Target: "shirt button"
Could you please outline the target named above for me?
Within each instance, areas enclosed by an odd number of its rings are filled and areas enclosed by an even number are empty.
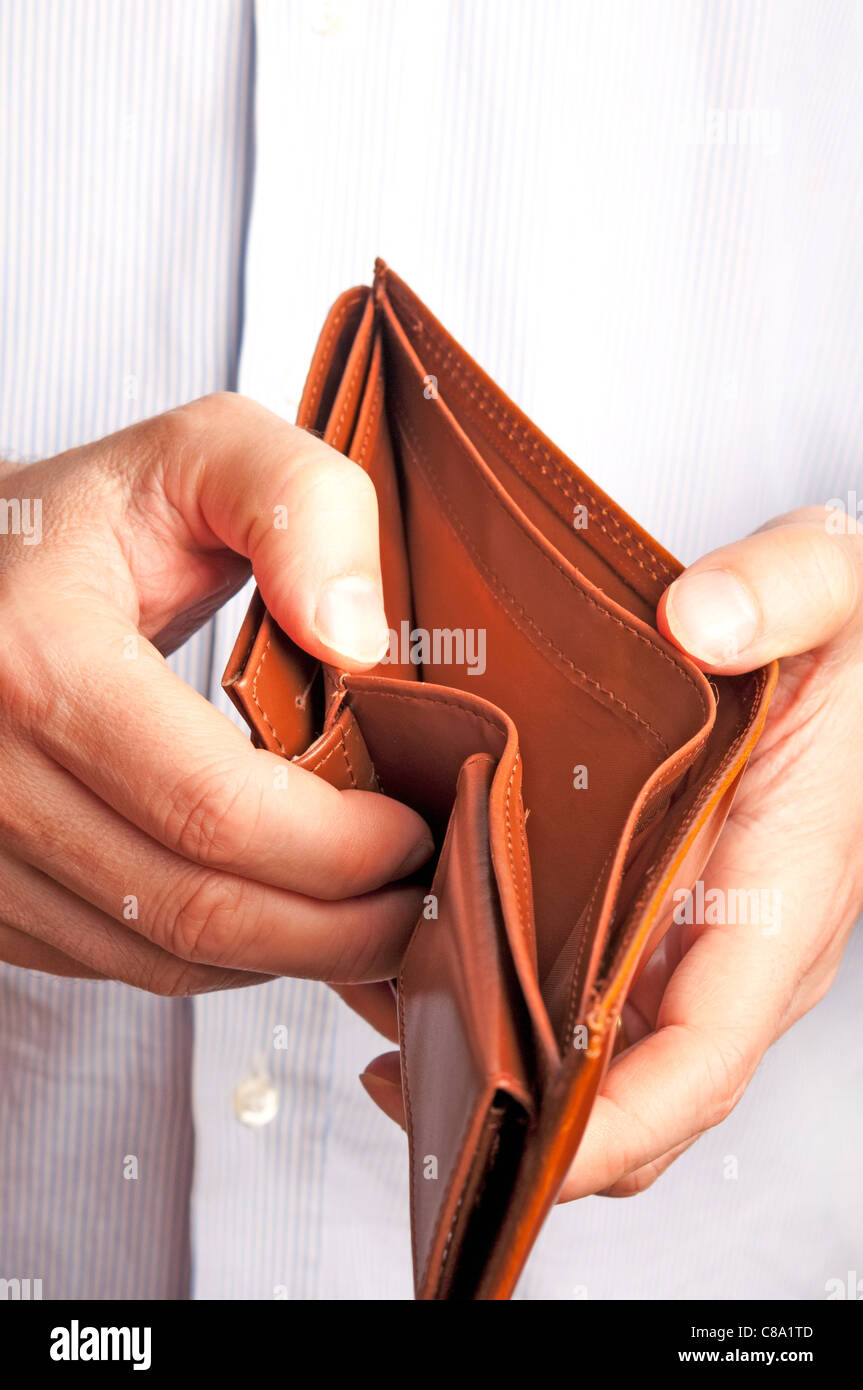
[[[263,1068],[258,1068],[236,1086],[233,1097],[235,1113],[240,1122],[251,1127],[262,1127],[270,1123],[277,1113],[279,1104],[278,1092],[272,1081]]]

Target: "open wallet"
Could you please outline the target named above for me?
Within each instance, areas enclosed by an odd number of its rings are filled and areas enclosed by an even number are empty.
[[[296,421],[354,460],[373,479],[378,497],[385,610],[393,638],[387,661],[361,676],[322,666],[283,634],[256,593],[226,670],[224,687],[251,727],[254,741],[339,786],[381,791],[414,807],[432,827],[437,850],[427,874],[427,895],[396,981],[402,1082],[409,1147],[411,1223],[415,1290],[420,1299],[508,1299],[579,1146],[600,1081],[622,1039],[620,1015],[633,981],[671,922],[676,890],[692,888],[708,859],[763,724],[776,675],[775,665],[746,675],[707,677],[657,631],[656,603],[682,567],[542,434],[455,342],[406,285],[379,260],[373,286],[350,289],[332,306],[315,352]]]

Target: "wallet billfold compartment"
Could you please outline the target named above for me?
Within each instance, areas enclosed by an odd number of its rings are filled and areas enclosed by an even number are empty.
[[[370,473],[378,495],[385,608],[393,637],[389,660],[361,677],[322,666],[284,635],[256,594],[225,672],[224,687],[251,727],[253,741],[340,786],[382,791],[413,806],[431,825],[437,847],[425,910],[416,925],[397,982],[402,1080],[409,1148],[412,1246],[416,1295],[421,1299],[509,1297],[571,1164],[618,1037],[620,1012],[636,975],[670,923],[675,891],[692,887],[706,863],[765,719],[776,666],[739,676],[705,676],[656,630],[656,602],[681,569],[677,562],[539,431],[455,342],[406,285],[379,260],[372,287],[349,289],[331,308],[315,352],[297,419]]]

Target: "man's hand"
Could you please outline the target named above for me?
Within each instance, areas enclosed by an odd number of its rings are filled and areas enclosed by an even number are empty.
[[[705,922],[674,925],[645,967],[623,1012],[627,1036],[633,1044],[612,1063],[596,1101],[588,1128],[561,1195],[561,1201],[597,1193],[622,1197],[645,1189],[705,1130],[723,1120],[738,1102],[768,1046],[827,993],[855,919],[863,906],[863,755],[856,735],[863,708],[863,536],[850,518],[839,535],[828,530],[826,509],[813,507],[784,517],[695,563],[664,595],[658,612],[661,630],[708,672],[739,674],[781,657],[780,678],[764,730],[704,876]],[[402,1120],[396,1055],[377,1058],[362,1077],[367,1091],[394,1119]],[[754,891],[765,910],[755,924],[733,924],[721,906]]]
[[[782,657],[779,683],[761,736],[722,834],[704,872],[704,901],[720,906],[754,889],[766,910],[756,924],[698,923],[673,927],[639,978],[623,1016],[628,1037],[636,1042],[610,1068],[561,1199],[598,1192],[623,1197],[645,1189],[705,1130],[723,1120],[738,1102],[769,1045],[825,995],[837,970],[845,943],[863,904],[863,755],[852,735],[863,712],[863,538],[848,519],[845,534],[828,534],[825,508],[811,508],[777,519],[759,531],[698,561],[662,596],[659,627],[707,672],[741,673]]]
[[[1,479],[4,497],[41,500],[42,539],[16,534],[0,537],[0,626],[4,635],[0,677],[0,960],[57,974],[115,978],[160,994],[183,994],[247,984],[281,973],[345,982],[379,980],[393,974],[422,900],[418,889],[394,883],[430,855],[432,838],[416,813],[382,795],[334,789],[312,774],[252,746],[237,728],[172,673],[163,658],[245,581],[251,561],[265,600],[280,624],[309,652],[357,671],[374,665],[385,646],[375,493],[363,471],[321,442],[241,397],[217,394]]]

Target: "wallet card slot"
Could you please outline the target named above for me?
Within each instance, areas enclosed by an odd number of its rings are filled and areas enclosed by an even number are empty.
[[[674,888],[689,887],[699,875],[724,822],[716,808],[731,786],[728,776],[739,777],[759,732],[775,677],[775,668],[763,668],[733,679],[738,699],[719,703],[714,736],[705,746],[696,772],[680,790],[660,822],[650,830],[636,854],[631,854],[619,887],[615,930],[609,934],[597,956],[596,979],[613,977],[640,926],[645,909],[658,892],[663,894],[664,902],[654,914],[653,949],[669,925]],[[710,843],[702,841],[696,855],[694,844],[700,818],[712,803],[714,810]],[[674,859],[689,837],[692,841],[673,880],[663,889]],[[753,727],[753,712],[761,712]]]
[[[443,576],[440,554],[452,558],[460,545],[513,624],[574,682],[580,682],[592,697],[627,716],[666,753],[685,739],[693,721],[706,720],[713,700],[706,679],[669,641],[609,598],[572,565],[523,514],[461,428],[442,394],[429,400],[424,397],[425,366],[415,356],[391,307],[385,300],[380,304],[387,329],[388,410],[397,432],[401,458],[407,534],[416,601],[420,585],[430,592]],[[415,480],[421,479],[427,491],[410,511]],[[434,547],[427,538],[433,524],[429,504],[446,524],[435,527]],[[450,535],[445,553],[440,544],[447,531]],[[459,669],[453,669],[454,683],[461,683]],[[675,688],[675,701],[668,701],[669,687]],[[542,626],[533,615],[543,613]]]
[[[473,1160],[469,1177],[465,1183],[440,1266],[434,1273],[433,1281],[426,1278],[425,1296],[455,1301],[472,1300],[478,1296],[490,1251],[494,1246],[509,1206],[524,1150],[529,1121],[527,1113],[507,1092],[498,1091],[493,1098]]]
[[[324,681],[320,662],[301,649],[284,634],[266,610],[260,595],[256,590],[231,654],[222,684],[229,698],[248,723],[255,745],[290,759],[301,754],[317,736],[324,719]]]
[[[427,373],[432,374],[462,428],[486,460],[496,462],[502,478],[532,521],[603,591],[642,618],[650,620],[662,590],[678,575],[681,566],[661,546],[549,440],[502,391],[390,269],[378,260],[374,285],[380,300],[385,295],[395,306],[406,338]],[[591,524],[587,530],[573,530],[574,512],[586,507]]]
[[[369,292],[363,287],[357,287],[342,294],[330,310],[318,341],[307,376],[297,415],[297,424],[301,427],[323,434],[341,385],[357,331],[369,299]]]
[[[539,1084],[557,1062],[557,1049],[538,983],[532,887],[525,838],[525,818],[521,798],[521,764],[514,727],[504,714],[476,697],[432,685],[383,680],[374,676],[345,676],[346,706],[356,721],[382,790],[416,809],[429,823],[437,845],[442,843],[448,827],[462,766],[478,754],[492,758],[496,768],[488,794],[489,844],[497,892],[509,949],[533,1032]]]
[[[530,1022],[510,951],[490,849],[489,795],[498,760],[489,753],[468,757],[459,772],[450,818],[430,893],[435,915],[421,915],[407,950],[399,978],[399,1028],[402,1051],[402,1078],[410,1153],[411,1209],[416,1285],[421,1297],[439,1296],[439,1282],[460,1265],[465,1242],[494,1202],[494,1167],[512,1157],[511,1106],[525,1122],[534,1109],[533,1084],[535,1069]]]
[[[357,326],[329,413],[324,433],[325,441],[337,450],[346,454],[355,429],[357,416],[367,379],[375,336],[375,317],[373,300],[370,295],[365,303],[360,320]]]
[[[764,706],[771,673],[764,670],[736,679],[738,695],[743,695],[742,684],[749,687],[748,699],[721,704],[711,736],[702,747],[697,761],[676,787],[660,815],[645,823],[644,811],[650,789],[646,787],[631,811],[614,863],[599,877],[593,907],[580,927],[579,957],[568,981],[560,961],[543,990],[563,1046],[569,1046],[577,1023],[585,1023],[605,982],[636,965],[624,963],[628,952],[640,962],[655,950],[670,925],[675,888],[689,888],[702,871],[729,809],[733,791],[722,789],[733,768],[734,785],[747,756],[744,745],[753,741],[752,710]],[[702,825],[708,807],[711,811],[709,826]]]
[[[386,413],[382,338],[379,325],[375,332],[362,396],[358,404],[348,457],[368,473],[375,487],[378,507],[381,569],[385,610],[390,631],[398,633],[404,620],[410,622],[412,611],[410,580],[398,477]],[[390,652],[382,674],[401,679],[418,679],[417,666],[397,652]]]

